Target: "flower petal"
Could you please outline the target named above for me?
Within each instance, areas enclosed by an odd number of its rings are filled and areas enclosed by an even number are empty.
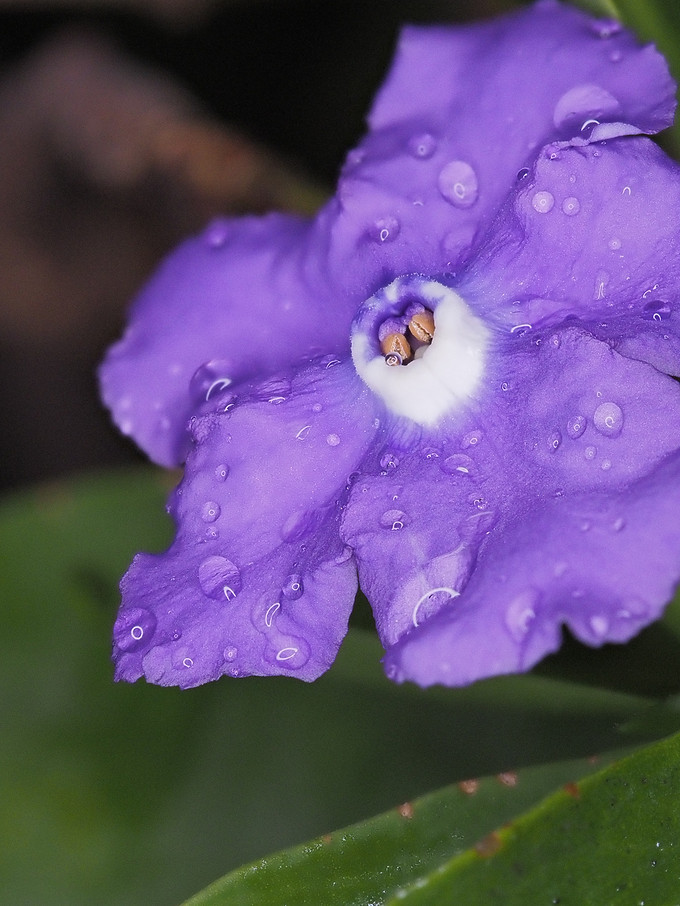
[[[122,432],[131,435],[154,461],[172,466],[183,460],[190,445],[185,424],[205,398],[224,386],[255,375],[262,376],[282,370],[319,352],[346,351],[352,311],[342,307],[342,299],[328,292],[323,276],[323,260],[304,262],[310,224],[289,216],[273,215],[212,222],[200,237],[189,240],[170,255],[136,301],[125,336],[109,352],[100,372],[103,396]]]
[[[507,330],[527,327],[540,328],[575,316],[595,335],[610,342],[623,353],[647,362],[668,373],[680,374],[680,318],[674,289],[680,276],[680,167],[645,137],[615,139],[604,144],[549,145],[541,152],[531,177],[498,217],[492,238],[462,278],[460,292],[476,299],[492,299],[493,307],[486,305],[487,315]]]
[[[659,494],[657,477],[680,445],[680,422],[667,416],[680,407],[680,389],[675,382],[643,363],[628,360],[577,328],[569,328],[535,342],[526,335],[498,352],[484,397],[450,444],[433,437],[387,475],[375,475],[356,484],[343,520],[343,536],[356,550],[361,584],[374,607],[378,629],[387,649],[386,666],[397,678],[457,685],[496,673],[524,669],[559,645],[561,623],[566,621],[577,635],[592,644],[625,640],[658,616],[680,574],[680,526],[672,508],[664,507],[661,517],[646,525]],[[384,530],[380,514],[391,493],[398,496],[391,506],[403,512],[403,528],[386,540],[375,536]],[[655,549],[655,582],[646,583],[649,544]],[[680,492],[666,477],[666,495]]]
[[[369,117],[370,133],[348,157],[336,200],[323,214],[333,227],[332,267],[339,274],[351,253],[372,265],[383,285],[399,273],[414,272],[436,274],[450,268],[457,270],[489,225],[503,201],[534,158],[535,150],[552,140],[572,138],[589,121],[600,120],[616,132],[657,131],[670,125],[675,106],[674,85],[664,60],[651,46],[643,47],[616,22],[595,20],[570,7],[546,0],[507,16],[462,27],[408,28],[403,31],[392,68]]]
[[[170,506],[178,527],[176,540],[164,555],[138,555],[122,583],[123,601],[114,633],[117,678],[133,680],[145,674],[150,681],[165,685],[193,686],[224,675],[289,674],[310,681],[330,666],[345,632],[356,589],[356,570],[349,551],[340,541],[338,530],[340,506],[349,475],[364,455],[376,431],[369,395],[355,377],[350,365],[327,368],[321,363],[294,377],[286,398],[258,399],[255,392],[231,408],[204,415],[193,422],[194,448],[187,460],[185,477]]]

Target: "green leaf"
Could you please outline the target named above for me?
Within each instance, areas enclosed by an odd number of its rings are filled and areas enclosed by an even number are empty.
[[[313,685],[286,678],[225,681],[189,691],[112,683],[110,630],[118,605],[117,583],[136,550],[161,550],[173,534],[163,503],[174,476],[146,469],[88,477],[12,495],[0,506],[0,599],[3,605],[3,656],[0,660],[0,838],[0,902],[111,906],[115,904],[179,902],[237,864],[362,819],[457,779],[560,759],[574,758],[654,738],[680,725],[678,711],[655,704],[642,679],[624,692],[587,686],[558,676],[520,676],[495,679],[461,690],[396,686],[385,679],[380,666],[381,648],[373,631],[352,630],[332,670]],[[643,677],[632,659],[629,674]]]
[[[635,904],[677,904],[680,874],[680,810],[676,799],[680,780],[680,735],[642,750],[577,784],[570,784],[479,843],[418,880],[409,890],[402,889],[389,903],[404,903],[410,906],[450,906],[451,902],[482,906],[497,903],[506,906],[546,903],[574,906],[620,902]]]

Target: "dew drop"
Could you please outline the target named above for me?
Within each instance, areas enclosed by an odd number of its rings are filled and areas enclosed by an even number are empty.
[[[194,373],[189,384],[189,392],[193,400],[198,403],[202,403],[218,397],[233,383],[229,373],[231,365],[223,360],[211,360],[198,368]]]
[[[380,519],[380,525],[384,528],[394,531],[399,531],[405,527],[408,523],[408,519],[406,515],[403,511],[396,509],[385,511]]]
[[[561,96],[554,109],[553,116],[554,125],[559,129],[567,128],[573,131],[580,130],[583,124],[591,120],[611,119],[620,112],[620,105],[616,98],[607,91],[596,84],[582,84],[574,87]]]
[[[436,149],[437,143],[434,137],[428,133],[422,133],[411,138],[408,144],[409,153],[414,157],[418,159],[428,159],[433,155]]]
[[[470,457],[464,454],[454,454],[444,459],[441,463],[441,467],[444,472],[448,474],[467,476],[475,473],[475,463]]]
[[[273,620],[276,614],[282,605],[278,601],[271,604],[267,609],[264,616],[264,621],[267,628],[271,628]]]
[[[616,251],[620,249],[622,244],[620,238],[614,237],[608,241],[608,246],[611,251]]]
[[[308,435],[311,429],[311,425],[306,425],[299,429],[295,436],[296,440],[304,440]]]
[[[391,471],[396,469],[399,465],[400,460],[396,455],[390,452],[385,452],[381,457],[379,462],[381,470],[386,471]]]
[[[380,243],[390,242],[397,238],[400,230],[400,223],[395,217],[384,217],[376,220],[371,231],[371,235],[374,240]]]
[[[193,667],[194,663],[193,659],[189,657],[185,657],[182,662],[183,666],[188,669]]]
[[[476,430],[468,433],[463,437],[462,442],[463,447],[475,446],[481,441],[482,437],[481,431]]]
[[[600,615],[592,616],[589,622],[591,628],[595,636],[599,639],[604,638],[609,628],[609,622],[606,617]]]
[[[149,645],[156,629],[157,621],[153,612],[145,608],[131,608],[120,611],[114,626],[114,639],[117,646],[122,652],[132,652]]]
[[[209,523],[215,522],[219,518],[221,511],[219,504],[214,501],[208,501],[203,506],[201,510],[201,517],[204,522]]]
[[[587,424],[587,420],[585,416],[578,414],[580,415],[575,415],[569,418],[567,422],[567,434],[573,439],[579,438],[585,431]]]
[[[526,592],[517,596],[511,603],[506,611],[505,620],[506,625],[511,634],[516,641],[522,641],[528,632],[531,623],[535,618],[536,614],[534,609],[535,597],[534,593],[530,592]]]
[[[230,221],[222,218],[216,218],[208,224],[203,234],[203,238],[206,245],[213,249],[218,249],[223,247],[226,243],[229,233],[229,229]]]
[[[546,190],[542,190],[535,193],[532,198],[532,205],[535,210],[540,213],[547,213],[551,211],[554,206],[555,200],[551,192]]]
[[[302,595],[304,591],[304,586],[302,578],[299,574],[291,574],[285,579],[282,589],[282,594],[286,599],[291,601],[298,600]]]
[[[237,648],[233,646],[229,646],[224,649],[223,654],[224,660],[228,662],[232,662],[236,659],[238,652]]]
[[[623,426],[624,418],[622,409],[616,403],[610,402],[606,402],[599,405],[595,411],[593,418],[596,429],[601,433],[607,436],[614,437],[620,434]]]
[[[607,471],[611,468],[612,464],[610,459],[603,459],[601,464],[601,468],[603,471]]]
[[[594,445],[590,445],[585,448],[584,453],[585,458],[590,461],[596,457],[597,453],[597,449]]]
[[[516,177],[518,181],[522,181],[528,178],[530,174],[530,170],[527,168],[521,168],[517,173]]]
[[[642,310],[642,317],[646,320],[652,320],[660,322],[669,318],[671,314],[671,307],[670,303],[664,300],[651,300],[645,304]]]
[[[459,160],[454,160],[446,164],[440,172],[438,178],[438,187],[440,192],[445,199],[456,207],[465,208],[471,207],[477,200],[479,190],[477,176],[473,168],[466,162]]]
[[[199,566],[198,575],[199,583],[203,591],[208,597],[218,600],[231,600],[236,597],[242,588],[242,581],[240,572],[233,562],[222,556],[212,556],[203,561]]]
[[[556,430],[550,434],[547,441],[549,449],[553,452],[557,451],[562,441],[562,435],[560,431]]]
[[[340,444],[340,436],[334,433],[332,433],[326,436],[326,443],[330,446],[336,446]]]
[[[281,662],[284,661],[288,661],[295,657],[299,649],[295,647],[289,646],[291,647],[285,647],[279,650],[276,656],[276,660]]]
[[[224,482],[228,476],[230,470],[228,464],[219,464],[215,469],[215,477],[217,481]]]
[[[562,204],[562,211],[569,216],[573,216],[579,213],[580,209],[580,200],[574,196],[569,197],[565,198]]]
[[[625,517],[618,517],[612,524],[612,529],[616,532],[622,531],[626,524]]]

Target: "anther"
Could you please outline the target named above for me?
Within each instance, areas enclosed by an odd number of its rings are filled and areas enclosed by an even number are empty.
[[[408,361],[412,356],[412,351],[410,346],[403,334],[396,332],[387,335],[381,343],[381,349],[385,358],[386,363],[391,366],[399,365]]]
[[[412,317],[409,323],[408,328],[415,339],[422,343],[429,344],[433,341],[435,326],[433,314],[428,310],[423,310]]]

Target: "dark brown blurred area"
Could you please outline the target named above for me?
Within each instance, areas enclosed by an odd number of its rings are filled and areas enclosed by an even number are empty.
[[[95,368],[105,348],[119,334],[129,300],[164,253],[215,214],[284,209],[312,211],[332,184],[345,152],[362,132],[364,113],[388,63],[399,24],[409,21],[433,21],[489,15],[508,5],[498,0],[458,3],[453,0],[374,0],[370,3],[315,0],[306,2],[235,0],[128,0],[65,2],[0,2],[0,401],[3,413],[0,441],[0,488],[141,458],[132,445],[118,436],[98,401]]]

